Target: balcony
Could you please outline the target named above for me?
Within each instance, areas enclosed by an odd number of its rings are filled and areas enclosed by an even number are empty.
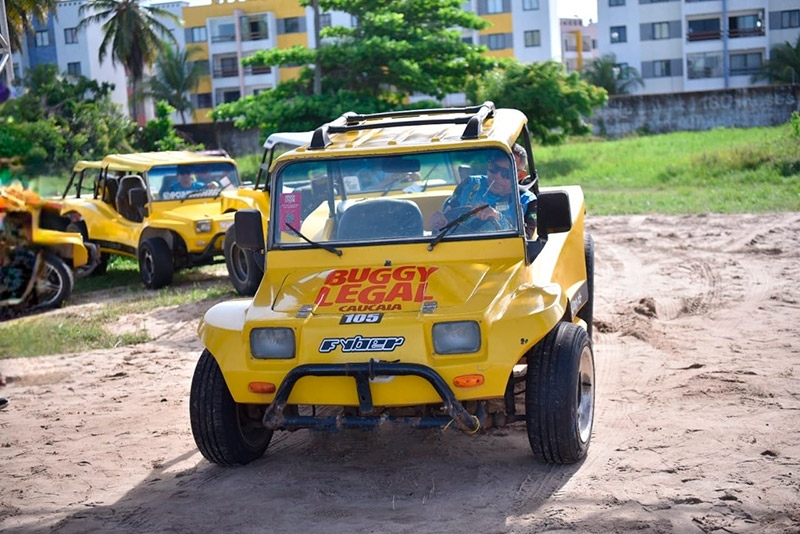
[[[691,42],[698,41],[715,40],[721,38],[722,34],[721,30],[711,30],[707,31],[694,31],[687,34],[687,41]]]
[[[729,30],[728,34],[730,38],[750,37],[757,36],[764,36],[765,34],[764,29],[760,27],[755,28],[745,28],[739,29],[733,28]]]
[[[213,72],[213,78],[221,78],[236,77],[240,74],[238,68],[215,68]]]

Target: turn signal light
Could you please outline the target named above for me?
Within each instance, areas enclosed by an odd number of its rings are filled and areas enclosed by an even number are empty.
[[[252,382],[248,384],[248,390],[253,393],[266,394],[270,394],[275,393],[276,389],[275,384],[267,382]]]
[[[455,378],[453,382],[456,387],[474,387],[479,386],[484,384],[484,376],[479,374],[471,374],[467,375],[462,375]]]

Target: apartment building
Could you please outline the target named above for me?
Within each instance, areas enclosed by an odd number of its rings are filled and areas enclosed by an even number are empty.
[[[209,112],[220,103],[228,102],[272,88],[281,81],[296,77],[301,67],[242,67],[241,61],[259,50],[297,46],[315,47],[313,10],[287,0],[212,0],[204,5],[181,1],[149,4],[174,13],[183,21],[182,27],[169,20],[162,21],[171,29],[179,47],[189,51],[204,73],[197,89],[190,96],[196,108],[191,118],[191,122],[210,122]],[[524,63],[553,60],[564,61],[569,70],[579,70],[579,64],[588,57],[597,57],[596,28],[583,25],[580,19],[558,19],[556,0],[470,0],[463,3],[463,9],[476,13],[491,24],[482,31],[463,31],[463,39],[468,42],[485,45],[490,55],[500,58],[515,58]],[[112,65],[109,57],[101,64],[96,56],[104,34],[99,23],[78,31],[77,26],[86,15],[79,12],[86,0],[64,0],[58,3],[57,16],[36,27],[35,33],[28,36],[26,46],[15,58],[15,67],[29,68],[41,63],[56,63],[60,70],[115,84],[114,100],[128,107],[127,81],[121,64]],[[358,22],[340,11],[320,14],[320,26],[351,26]],[[464,94],[448,95],[443,105],[465,104]],[[152,106],[145,106],[145,119],[152,117]],[[425,95],[414,95],[417,100]]]
[[[601,54],[614,53],[618,63],[637,68],[646,84],[635,92],[642,94],[672,93],[734,88],[765,84],[767,82],[751,83],[751,77],[768,57],[773,46],[785,42],[795,43],[800,31],[800,1],[792,0],[598,0],[598,41]]]

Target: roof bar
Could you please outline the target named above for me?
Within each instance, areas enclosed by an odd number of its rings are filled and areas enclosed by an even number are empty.
[[[382,128],[439,124],[467,124],[461,139],[475,139],[480,136],[483,122],[488,118],[493,117],[495,109],[493,101],[486,101],[482,105],[458,108],[441,108],[414,110],[406,110],[359,115],[352,112],[348,112],[331,122],[318,127],[313,134],[309,149],[314,150],[323,149],[332,143],[329,133],[341,133],[351,131]],[[388,122],[381,122],[363,123],[371,119],[392,118],[396,117],[419,117],[415,119]],[[460,113],[469,114],[468,116],[451,118],[423,118],[423,115],[455,114]]]

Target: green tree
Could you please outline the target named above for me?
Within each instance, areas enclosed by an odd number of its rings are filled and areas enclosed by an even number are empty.
[[[328,27],[322,30],[320,45],[316,50],[299,47],[261,51],[244,60],[245,66],[306,65],[297,80],[281,82],[272,90],[231,103],[218,106],[212,114],[215,120],[234,120],[239,128],[259,127],[265,135],[280,130],[299,130],[313,128],[348,111],[366,113],[413,107],[432,107],[436,103],[422,102],[411,106],[404,104],[410,94],[417,92],[439,98],[447,94],[462,91],[469,76],[476,76],[494,66],[495,60],[483,55],[485,48],[463,42],[460,29],[483,29],[488,24],[473,13],[463,11],[460,0],[411,0],[392,2],[381,0],[317,0],[321,10],[347,12],[358,20],[356,28]],[[314,93],[314,73],[322,72],[322,91]],[[301,5],[311,5],[313,0],[301,0]]]
[[[157,102],[156,101],[155,112],[156,117],[148,121],[145,126],[138,130],[136,138],[136,148],[142,151],[192,150],[201,150],[203,145],[195,146],[189,144],[177,134],[170,116],[176,110],[167,102],[162,100]]]
[[[590,65],[584,69],[582,75],[585,80],[593,85],[604,88],[609,95],[629,94],[638,87],[644,87],[644,80],[636,69],[626,64],[621,64],[617,63],[615,54],[606,54],[601,57],[592,61]]]
[[[94,13],[81,20],[77,29],[85,28],[93,23],[101,23],[104,36],[98,51],[98,58],[101,64],[109,53],[113,66],[118,62],[123,65],[131,82],[132,94],[137,95],[139,85],[144,75],[145,68],[152,66],[163,47],[162,35],[176,45],[178,44],[170,30],[160,19],[170,19],[180,24],[178,17],[166,10],[157,6],[143,6],[136,0],[89,0],[79,8],[79,14]],[[134,97],[133,107],[133,116],[138,118],[138,103]]]
[[[22,49],[22,38],[26,30],[34,32],[33,21],[46,22],[50,14],[55,15],[58,0],[5,0],[8,23],[8,31],[10,35],[6,36],[12,50],[19,51]]]
[[[752,77],[752,81],[766,80],[774,84],[796,84],[800,83],[800,35],[794,45],[787,41],[774,46],[771,50],[769,59],[763,63],[759,71]]]
[[[189,95],[196,90],[200,79],[204,72],[202,66],[192,60],[198,51],[196,48],[180,49],[170,46],[165,46],[163,52],[155,62],[155,75],[147,79],[144,86],[143,95],[151,98],[155,101],[165,101],[177,111],[180,115],[182,123],[186,123],[185,112],[191,113],[195,108]]]
[[[27,71],[23,81],[25,92],[17,98],[9,100],[0,107],[0,157],[19,157],[26,166],[26,170],[32,173],[70,168],[77,159],[100,159],[109,152],[130,152],[128,140],[134,128],[133,123],[111,99],[112,85],[105,83],[101,84],[82,76],[77,77],[61,75],[55,65],[40,65]]]
[[[560,143],[567,135],[583,135],[590,132],[590,128],[582,119],[592,115],[594,109],[605,104],[608,98],[605,90],[584,82],[577,73],[567,74],[562,64],[553,61],[520,65],[518,61],[507,61],[504,66],[491,73],[487,74],[485,83],[470,83],[467,92],[468,98],[475,103],[490,99],[496,106],[515,108],[524,112],[528,118],[531,134],[544,144]]]

